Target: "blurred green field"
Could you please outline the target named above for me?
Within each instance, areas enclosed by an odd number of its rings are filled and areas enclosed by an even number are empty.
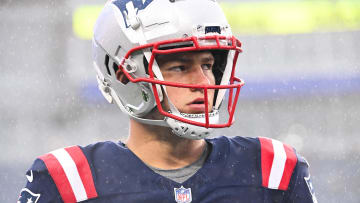
[[[323,32],[334,31],[345,31],[356,30],[360,28],[360,1],[318,1],[282,2],[275,1],[273,2],[251,2],[234,4],[227,2],[221,4],[235,33],[262,34],[285,34],[308,33],[319,31]]]
[[[343,1],[300,1],[292,2],[282,1],[260,2],[241,2],[237,3],[229,2],[222,2],[221,5],[226,14],[234,33],[241,34],[292,34],[317,32],[350,31],[360,29],[360,1]],[[74,32],[79,38],[87,40],[91,39],[94,22],[102,8],[102,5],[83,5],[75,10],[73,14],[73,28]]]

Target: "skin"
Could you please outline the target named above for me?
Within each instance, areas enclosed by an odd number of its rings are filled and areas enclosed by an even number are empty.
[[[166,127],[153,126],[140,123],[134,120],[130,119],[129,137],[125,143],[132,152],[140,159],[148,165],[158,168],[167,170],[181,168],[189,165],[199,159],[204,149],[206,144],[205,140],[192,140],[179,137],[171,133],[171,129]],[[208,51],[202,51],[200,52],[192,52],[171,54],[157,57],[157,61],[165,81],[169,81],[182,83],[193,84],[211,85],[215,84],[215,78],[212,72],[212,67],[214,63],[213,55]],[[204,93],[203,89],[187,88],[179,88],[166,86],[167,95],[171,101],[180,112],[189,113],[204,113],[205,105],[192,102],[195,100],[204,99]],[[208,108],[210,112],[213,105],[214,90],[208,89]],[[148,116],[151,118],[157,118],[161,116],[156,109]],[[162,106],[165,110],[169,109],[169,101],[165,99]]]
[[[160,68],[165,81],[175,82],[187,84],[206,85],[215,85],[215,78],[212,72],[212,67],[214,63],[214,58],[210,52],[192,52],[190,53],[181,53],[168,55],[164,55],[158,58]],[[172,102],[180,112],[187,113],[205,113],[205,105],[203,104],[195,105],[194,100],[204,100],[204,89],[186,88],[182,88],[167,86],[166,88],[168,96]],[[211,112],[214,94],[214,89],[208,89],[208,108]],[[165,100],[163,107],[168,110],[168,100]]]

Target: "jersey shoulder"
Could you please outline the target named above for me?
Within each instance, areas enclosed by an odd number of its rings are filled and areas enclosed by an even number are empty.
[[[44,163],[41,159],[37,158],[33,163],[29,170],[26,173],[26,183],[25,187],[21,189],[18,200],[18,202],[23,203],[27,203],[30,199],[30,202],[62,202],[61,197],[57,190],[56,186],[49,173]]]
[[[230,139],[234,146],[246,148],[251,154],[251,156],[256,157],[256,165],[258,170],[261,175],[261,185],[266,188],[286,191],[288,189],[291,178],[294,172],[296,166],[298,162],[298,158],[296,152],[294,148],[277,140],[269,138],[261,137],[252,138],[248,137],[235,137]]]
[[[272,198],[285,200],[286,202],[307,203],[317,202],[315,195],[313,186],[310,179],[309,165],[305,158],[298,154],[294,148],[275,139],[260,137],[253,138],[249,137],[233,137],[231,138],[223,138],[228,140],[230,144],[230,156],[233,164],[235,159],[242,165],[235,170],[243,172],[244,166],[248,172],[245,172],[240,178],[246,177],[255,176],[254,180],[255,186],[259,186],[267,189],[272,194]]]
[[[272,189],[287,190],[289,186],[290,180],[294,172],[294,170],[298,162],[298,158],[294,148],[288,145],[277,140],[263,137],[258,138],[260,144],[261,158],[262,181],[262,185]]]
[[[94,172],[91,166],[93,164],[91,158],[95,154],[103,154],[115,147],[118,144],[111,142],[101,142],[84,147],[78,146],[72,146],[58,149],[38,157],[26,174],[27,179],[27,183],[24,189],[22,189],[20,193],[19,202],[26,202],[30,198],[35,202],[78,202],[98,197],[98,195],[95,187]]]

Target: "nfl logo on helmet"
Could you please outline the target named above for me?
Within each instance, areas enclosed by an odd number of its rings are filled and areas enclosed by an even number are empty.
[[[176,202],[179,203],[191,203],[192,199],[191,190],[191,188],[185,188],[182,186],[179,188],[174,188],[175,198]]]

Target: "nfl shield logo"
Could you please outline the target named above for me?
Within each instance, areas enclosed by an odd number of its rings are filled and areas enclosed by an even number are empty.
[[[175,198],[176,202],[179,203],[191,203],[192,199],[191,190],[191,188],[185,188],[182,186],[179,188],[174,188]]]

